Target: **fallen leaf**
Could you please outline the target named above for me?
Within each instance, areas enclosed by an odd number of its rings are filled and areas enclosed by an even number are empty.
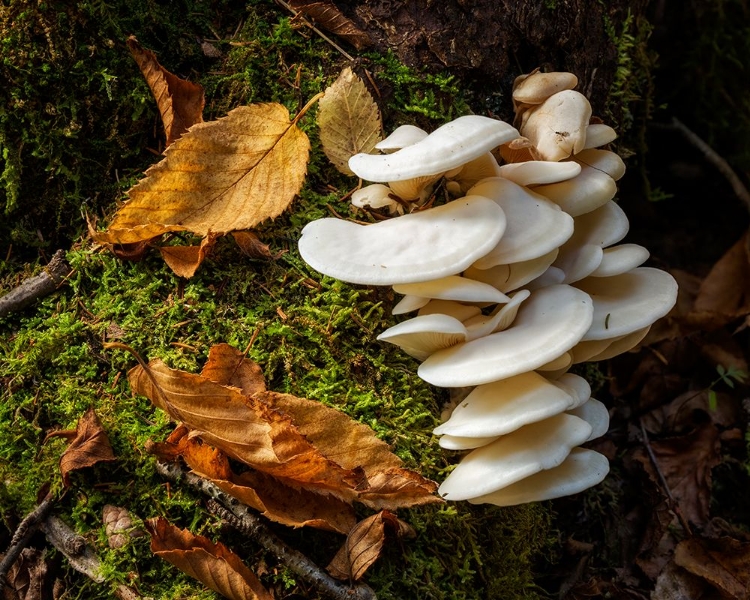
[[[219,450],[201,442],[199,438],[189,436],[187,427],[181,425],[173,432],[165,443],[150,444],[147,450],[164,461],[174,461],[180,456],[194,473],[211,481],[228,494],[262,513],[266,518],[290,527],[308,526],[345,534],[355,525],[356,519],[353,509],[349,504],[332,497],[290,487],[270,476],[257,471],[250,471],[238,475],[234,473],[225,454]]]
[[[168,147],[190,127],[195,124],[203,121],[202,115],[205,102],[203,86],[180,78],[163,68],[159,63],[154,53],[150,50],[143,48],[134,36],[130,36],[126,43],[132,55],[139,67],[157,103],[166,135],[166,143]]]
[[[262,242],[258,236],[253,231],[238,231],[231,234],[243,254],[251,258],[261,258],[265,259],[272,258],[278,258],[273,256],[268,245]]]
[[[159,249],[163,259],[173,272],[181,277],[188,278],[192,277],[195,273],[200,265],[213,248],[217,236],[209,233],[201,242],[199,246],[161,246]]]
[[[95,465],[99,462],[114,461],[115,457],[107,435],[102,426],[92,406],[80,419],[75,430],[53,431],[46,436],[45,441],[53,437],[63,437],[72,441],[61,457],[59,463],[65,488],[70,485],[69,476],[70,472]]]
[[[344,544],[333,558],[327,569],[332,576],[342,580],[357,581],[361,579],[369,567],[379,558],[386,539],[386,529],[397,537],[413,537],[414,531],[409,525],[400,520],[393,514],[384,510],[365,519],[356,524],[349,533]]]
[[[358,153],[369,153],[382,138],[382,126],[380,112],[364,83],[348,66],[341,73],[336,81],[326,89],[324,95],[319,104],[318,120],[321,144],[326,155],[336,169],[347,175],[354,175],[348,165],[349,158]]]
[[[2,590],[2,600],[44,600],[47,596],[47,579],[49,568],[45,553],[31,548],[24,548],[6,576]]]
[[[651,600],[715,600],[715,594],[711,594],[711,588],[703,580],[671,562],[660,574],[656,582],[655,588],[651,596]]]
[[[272,596],[262,585],[256,576],[244,564],[239,557],[220,542],[214,543],[202,536],[195,536],[187,530],[182,530],[170,524],[166,519],[160,517],[147,520],[147,527],[151,537],[151,549],[153,553],[167,561],[216,592],[232,600],[272,600]]]
[[[676,549],[674,559],[675,563],[691,573],[700,577],[731,598],[739,600],[746,600],[750,595],[750,543],[743,543],[728,537],[723,537],[716,539],[709,539],[693,538],[685,540],[679,543]]]
[[[216,344],[210,348],[208,359],[201,372],[202,377],[221,385],[236,387],[245,395],[252,395],[266,390],[265,379],[261,367],[253,361],[246,358],[244,354],[228,344]]]
[[[233,110],[224,118],[195,125],[165,151],[165,159],[146,170],[146,177],[129,190],[129,200],[116,214],[107,232],[94,232],[94,241],[106,244],[130,244],[153,238],[172,231],[189,231],[199,236],[222,235],[232,231],[249,229],[267,219],[275,217],[285,210],[299,190],[304,180],[310,145],[307,136],[290,120],[288,110],[280,104],[268,103],[240,107]]]
[[[293,9],[314,20],[324,29],[348,42],[358,50],[373,44],[368,34],[358,28],[351,20],[344,16],[331,0],[318,1],[302,0],[290,0],[289,4]]]

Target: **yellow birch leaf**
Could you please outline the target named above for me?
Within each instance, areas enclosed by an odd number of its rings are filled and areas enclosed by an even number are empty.
[[[356,153],[369,153],[382,138],[382,127],[380,111],[362,80],[348,66],[341,73],[338,79],[326,89],[325,93],[319,104],[318,120],[321,144],[326,155],[336,169],[347,175],[354,175],[348,166],[348,159]]]
[[[129,191],[130,200],[118,211],[107,231],[98,233],[93,237],[97,243],[123,244],[134,243],[172,231],[189,231],[199,236],[222,235],[231,231],[249,229],[269,218],[275,217],[286,209],[300,189],[305,176],[310,146],[308,138],[290,119],[287,109],[280,104],[266,103],[236,108],[219,120],[195,124],[165,151],[165,158],[147,170],[144,178]]]

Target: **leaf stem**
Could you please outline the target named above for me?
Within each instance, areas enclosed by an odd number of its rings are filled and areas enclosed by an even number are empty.
[[[324,96],[324,92],[320,92],[310,99],[306,104],[295,117],[292,122],[292,126],[296,125],[298,121],[302,118],[309,109]]]

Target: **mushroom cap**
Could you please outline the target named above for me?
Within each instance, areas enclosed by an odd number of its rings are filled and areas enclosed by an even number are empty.
[[[589,295],[593,302],[594,310],[592,324],[581,340],[598,340],[626,335],[648,326],[667,314],[675,304],[677,296],[677,283],[669,273],[654,268],[640,267],[626,273],[610,277],[590,277],[576,283],[576,287]]]
[[[538,473],[494,492],[468,500],[474,504],[488,503],[500,506],[512,506],[525,503],[548,500],[576,494],[596,485],[604,479],[609,471],[609,462],[605,456],[592,450],[575,447],[561,465]]]
[[[498,490],[541,471],[560,465],[568,455],[573,447],[580,445],[588,438],[592,430],[591,426],[583,420],[572,415],[562,413],[541,421],[529,424],[469,453],[439,487],[438,494],[445,499],[455,501],[478,497]]]
[[[532,291],[553,285],[562,284],[565,278],[565,273],[560,269],[554,266],[550,266],[540,276],[528,283],[525,287]]]
[[[499,176],[499,166],[494,156],[491,152],[487,152],[482,155],[472,160],[460,167],[448,172],[443,175],[449,180],[446,185],[450,184],[457,185],[458,193],[464,193],[481,180],[486,178]]]
[[[463,304],[455,301],[441,300],[432,299],[420,309],[418,314],[421,316],[431,314],[445,314],[453,317],[460,321],[464,322],[471,318],[481,314],[481,310],[478,306],[467,304]]]
[[[450,275],[439,279],[414,283],[396,284],[392,287],[396,293],[417,296],[425,298],[483,303],[507,303],[510,298],[489,284],[456,275]]]
[[[616,338],[609,343],[605,349],[590,357],[591,362],[606,360],[627,352],[634,348],[645,338],[649,331],[651,326],[647,326],[630,334]]]
[[[578,83],[578,79],[574,74],[567,72],[549,72],[547,73],[537,72],[527,76],[522,79],[517,78],[515,82],[512,97],[515,102],[525,104],[539,104],[543,102],[552,95],[565,90],[572,90]]]
[[[463,322],[467,329],[468,335],[468,340],[471,340],[486,336],[492,333],[504,330],[511,326],[516,317],[522,302],[526,300],[530,295],[529,290],[520,290],[511,297],[508,303],[499,306],[489,315],[478,315]]]
[[[393,307],[392,312],[393,315],[398,315],[408,313],[421,308],[428,304],[431,300],[428,298],[424,298],[410,295],[406,295]]]
[[[566,274],[563,283],[570,284],[585,278],[592,274],[601,264],[603,257],[603,249],[599,246],[595,244],[583,244],[573,251],[561,252],[553,265],[560,269]]]
[[[593,313],[592,301],[586,293],[566,285],[557,285],[537,290],[524,302],[512,326],[505,330],[433,353],[419,368],[417,373],[422,379],[434,385],[445,387],[456,387],[489,383],[535,369],[556,358],[574,346],[589,329]]]
[[[505,293],[518,289],[541,275],[554,261],[558,254],[558,249],[554,249],[545,255],[530,260],[493,266],[488,269],[480,269],[474,266],[469,267],[464,273],[465,277],[486,283],[495,287]]]
[[[583,165],[579,175],[571,179],[557,183],[535,187],[534,191],[554,202],[564,211],[574,217],[593,211],[612,199],[618,190],[615,181],[607,174],[594,168]]]
[[[610,151],[599,149],[585,149],[573,157],[575,161],[603,172],[610,176],[615,181],[619,180],[626,172],[626,167],[621,157],[617,154]]]
[[[428,136],[427,132],[417,126],[406,124],[398,127],[389,135],[374,146],[377,149],[385,152],[394,151],[410,146],[420,141]]]
[[[447,315],[437,314],[417,316],[387,329],[377,336],[377,340],[387,342],[398,346],[410,355],[422,361],[437,350],[449,347],[466,340],[468,336],[466,328],[460,321]]]
[[[604,249],[601,264],[589,275],[593,277],[609,277],[627,272],[643,264],[649,257],[649,251],[645,248],[636,244],[623,244]]]
[[[496,440],[500,436],[480,437],[463,437],[448,435],[442,435],[439,440],[439,444],[442,448],[450,450],[471,450],[488,444]]]
[[[580,376],[572,373],[566,373],[551,381],[553,385],[557,386],[565,392],[572,396],[576,400],[570,408],[574,408],[583,404],[590,399],[591,393],[591,387],[587,380]]]
[[[362,187],[351,194],[351,203],[355,206],[361,208],[368,207],[375,208],[392,207],[398,203],[390,196],[394,193],[388,186],[381,184],[373,184]]]
[[[299,243],[300,254],[309,265],[320,272],[347,282],[368,285],[388,285],[426,281],[458,273],[495,247],[505,229],[505,214],[495,202],[483,197],[468,196],[441,206],[365,226],[335,218],[318,219],[309,223],[304,227]]]
[[[489,178],[480,182],[470,190],[469,194],[476,194],[493,199],[503,210],[507,217],[507,226],[503,235],[494,247],[472,265],[477,268],[484,269],[501,264],[515,263],[534,259],[547,254],[568,240],[573,233],[574,221],[554,203],[508,180],[501,178]]]
[[[541,104],[530,109],[523,115],[524,121],[520,129],[522,135],[531,140],[543,160],[559,161],[583,150],[586,141],[587,129],[592,112],[591,106],[587,98],[578,92],[571,90],[564,90],[549,97]]]
[[[592,427],[592,431],[586,442],[599,438],[607,432],[610,420],[608,411],[605,405],[601,402],[593,398],[589,398],[586,402],[577,407],[567,411],[567,413],[578,417],[586,421]]]
[[[498,167],[496,175],[512,181],[522,186],[549,184],[567,180],[577,176],[580,172],[580,164],[573,161],[560,162],[546,161],[529,161],[507,164]]]
[[[536,368],[539,371],[546,372],[557,371],[555,372],[566,371],[572,364],[573,359],[571,354],[568,352],[564,352],[564,353],[548,362]]]
[[[479,115],[467,115],[456,119],[440,127],[420,141],[389,154],[382,155],[358,154],[351,157],[348,164],[351,170],[362,179],[375,182],[389,182],[400,181],[428,175],[438,175],[465,164],[498,146],[519,136],[518,131],[507,123]]]
[[[603,146],[612,142],[617,138],[617,133],[613,128],[605,124],[589,124],[586,134],[586,138],[584,146],[584,150]]]
[[[454,409],[449,420],[437,427],[432,433],[439,435],[449,435],[457,437],[483,438],[504,435],[531,423],[542,420],[570,409],[578,404],[578,399],[535,372],[530,371],[502,380],[478,386]]]
[[[425,200],[432,193],[433,185],[440,177],[440,174],[436,175],[422,176],[400,181],[390,181],[388,185],[393,194],[406,201]]]

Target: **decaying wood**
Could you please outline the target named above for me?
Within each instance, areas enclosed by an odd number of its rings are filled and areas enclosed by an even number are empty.
[[[22,309],[39,299],[48,295],[55,291],[64,281],[71,269],[65,258],[64,250],[58,250],[53,256],[50,262],[41,273],[25,280],[18,286],[0,298],[0,317]]]
[[[32,537],[49,514],[55,502],[55,497],[49,492],[36,508],[24,518],[17,528],[14,534],[10,544],[0,564],[0,582],[4,582],[11,568],[21,553],[28,545]]]
[[[215,514],[274,554],[282,562],[308,584],[315,587],[319,592],[335,600],[377,600],[375,593],[368,585],[360,584],[351,587],[331,577],[303,554],[289,547],[272,532],[261,519],[247,507],[221,490],[217,485],[194,474],[187,472],[178,465],[157,462],[157,470],[161,475],[174,482],[182,481],[197,490],[210,497],[209,509]]]

